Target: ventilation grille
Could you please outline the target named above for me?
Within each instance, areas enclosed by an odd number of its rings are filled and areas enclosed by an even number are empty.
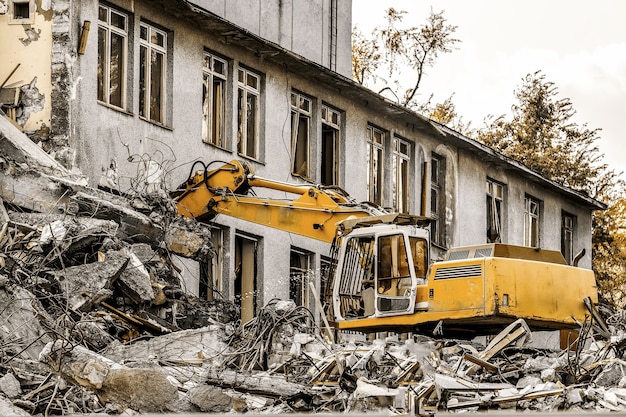
[[[473,265],[442,268],[437,269],[435,276],[435,280],[440,279],[447,279],[460,278],[473,277],[482,275],[482,264]]]
[[[461,250],[459,251],[455,251],[450,253],[448,259],[449,260],[458,260],[467,259],[469,254],[469,250]]]
[[[476,249],[474,254],[474,258],[485,257],[490,257],[492,256],[493,248],[491,247],[486,248]]]

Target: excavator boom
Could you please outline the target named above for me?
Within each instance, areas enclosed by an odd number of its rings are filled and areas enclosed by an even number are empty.
[[[174,197],[180,215],[207,222],[219,214],[229,216],[331,243],[337,234],[336,224],[349,219],[368,218],[373,222],[392,222],[398,214],[392,214],[381,208],[368,203],[358,203],[338,187],[318,186],[310,184],[296,185],[257,177],[249,165],[243,161],[234,160],[210,171],[203,163],[203,169],[190,175],[188,180],[180,186]],[[268,198],[249,194],[252,190],[256,191],[267,190],[274,194]],[[406,214],[404,218],[418,218]]]

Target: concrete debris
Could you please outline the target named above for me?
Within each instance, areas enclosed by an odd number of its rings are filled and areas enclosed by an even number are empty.
[[[178,216],[171,200],[159,190],[151,194],[127,196],[92,189],[33,149],[34,156],[18,158],[14,155],[32,147],[12,128],[9,150],[0,157],[0,350],[0,415],[105,415],[167,412],[171,413],[230,412],[259,414],[373,412],[384,414],[429,415],[439,412],[462,412],[496,410],[543,411],[626,411],[626,315],[590,307],[590,318],[570,335],[564,349],[542,346],[523,320],[516,321],[495,336],[467,340],[437,339],[418,334],[389,335],[329,334],[328,328],[320,329],[312,312],[290,300],[271,300],[248,323],[240,324],[238,307],[228,300],[203,301],[184,292],[172,253],[204,262],[215,255],[208,226]]]

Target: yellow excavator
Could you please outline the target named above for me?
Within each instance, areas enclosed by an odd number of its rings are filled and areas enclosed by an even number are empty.
[[[567,264],[559,251],[495,243],[449,249],[444,261],[430,262],[429,218],[392,212],[369,203],[359,203],[338,187],[289,184],[257,177],[246,161],[232,160],[215,168],[201,163],[203,169],[193,172],[173,195],[180,215],[207,222],[220,213],[330,243],[332,263],[329,289],[321,291],[330,321],[337,329],[367,332],[394,331],[435,332],[441,330],[448,332],[470,330],[477,333],[489,333],[498,331],[521,317],[533,329],[576,329],[589,314],[589,306],[598,302],[596,282],[592,271]],[[257,197],[253,192],[262,189],[275,194],[270,197]]]

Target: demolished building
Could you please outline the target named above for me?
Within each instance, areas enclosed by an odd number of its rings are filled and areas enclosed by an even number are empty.
[[[494,241],[559,250],[570,263],[584,250],[578,266],[591,268],[591,212],[604,207],[600,202],[548,180],[463,135],[392,102],[350,80],[350,2],[254,2],[132,1],[20,1],[6,0],[0,14],[0,29],[8,59],[0,61],[0,80],[5,97],[1,106],[19,128],[67,170],[81,172],[90,186],[127,194],[160,189],[169,192],[187,179],[197,160],[208,166],[215,161],[246,160],[260,176],[301,184],[315,183],[344,188],[354,199],[431,217],[432,259],[441,259],[448,248]],[[210,223],[215,256],[206,264],[181,258],[173,259],[182,274],[186,291],[206,299],[238,300],[244,321],[250,320],[271,298],[293,299],[297,304],[317,310],[308,282],[320,290],[322,273],[329,266],[328,245],[292,234],[220,215]]]
[[[0,362],[0,414],[53,414],[175,411],[306,412],[381,410],[428,415],[436,410],[482,410],[492,408],[622,410],[624,403],[622,316],[607,313],[608,327],[589,322],[581,328],[580,350],[566,344],[563,352],[529,346],[527,330],[521,322],[496,345],[425,337],[333,341],[317,327],[321,319],[308,285],[321,288],[321,271],[328,266],[328,245],[222,216],[207,226],[178,218],[167,193],[186,179],[195,162],[246,158],[263,176],[345,187],[355,198],[435,217],[433,260],[452,245],[483,243],[489,239],[555,248],[573,259],[574,250],[590,247],[591,211],[604,208],[598,201],[551,182],[462,135],[399,106],[348,80],[346,45],[350,29],[349,2],[314,2],[300,10],[294,2],[256,3],[244,13],[236,3],[173,1],[14,1],[0,2],[0,32],[15,53],[0,62],[2,91],[0,196],[4,204],[0,288],[2,316]],[[265,32],[261,17],[283,22],[279,33]],[[525,219],[536,228],[533,235],[524,228]],[[590,268],[590,249],[580,265]],[[379,170],[365,162],[377,157]],[[311,28],[335,26],[336,32]],[[302,37],[307,29],[320,36]]]

